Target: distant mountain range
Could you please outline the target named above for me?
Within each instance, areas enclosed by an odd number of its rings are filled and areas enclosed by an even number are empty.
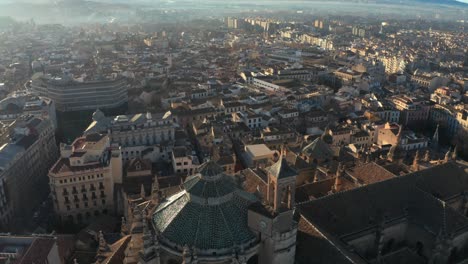
[[[339,2],[341,1],[346,2],[350,2],[367,3],[365,2],[374,3],[397,4],[403,5],[409,3],[431,4],[448,5],[452,5],[463,6],[468,7],[468,0],[302,0],[305,1],[328,2]],[[132,3],[136,4],[141,3],[148,4],[162,2],[167,2],[167,0],[133,0]],[[129,0],[88,0],[90,1],[108,3],[129,3]],[[289,0],[258,0],[254,2],[270,1],[279,2],[283,2],[286,4]],[[87,1],[85,0],[61,0],[64,1]],[[196,3],[202,4],[204,1],[197,0]],[[192,2],[189,0],[183,0],[182,2]],[[46,0],[35,0],[38,1],[48,1]],[[180,2],[177,0],[172,0],[175,2]],[[242,0],[239,2],[243,2]],[[35,1],[31,0],[29,1]]]
[[[277,10],[292,8],[308,8],[307,1],[313,9],[320,5],[320,11],[328,12],[327,5],[323,2],[330,2],[330,10],[336,12],[337,6],[346,5],[345,9],[366,10],[366,3],[373,5],[377,4],[388,5],[389,8],[378,12],[401,12],[402,9],[417,10],[418,6],[423,7],[423,14],[430,18],[433,10],[443,9],[447,13],[447,17],[461,19],[465,16],[465,12],[468,8],[468,3],[459,1],[468,1],[468,0],[259,0],[255,1],[247,0],[226,1],[216,0],[104,0],[0,0],[0,16],[8,16],[18,20],[28,20],[33,18],[40,23],[54,23],[67,24],[104,22],[115,21],[132,21],[140,19],[136,14],[147,7],[174,8],[184,7],[188,10],[193,8],[203,17],[207,11],[213,8],[238,12],[255,8],[273,8]],[[394,6],[396,11],[392,9],[390,5]]]
[[[344,2],[374,3],[397,4],[417,3],[426,4],[454,5],[463,6],[468,6],[468,0],[304,0],[306,1],[333,2],[346,1]],[[127,0],[0,0],[0,4],[20,2],[27,3],[49,3],[66,2],[70,3],[87,2],[93,2],[127,4],[131,3],[136,4],[142,3],[147,4],[162,2],[168,2],[164,0],[134,0],[130,2]],[[258,0],[255,2],[270,1],[281,2],[287,3],[287,0]],[[197,1],[200,5],[203,2],[199,0]],[[191,2],[186,0],[184,2]],[[173,2],[178,2],[177,0]]]
[[[416,3],[427,4],[432,4],[449,5],[453,5],[468,6],[468,2],[461,1],[455,0],[407,0],[401,1],[383,0],[379,0],[379,2],[392,3],[400,3],[402,4],[410,2]]]

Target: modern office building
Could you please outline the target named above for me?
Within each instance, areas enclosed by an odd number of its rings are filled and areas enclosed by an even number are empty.
[[[58,135],[59,139],[65,142],[71,142],[77,137],[81,136],[81,133],[90,122],[92,113],[97,109],[101,109],[105,113],[113,115],[123,113],[127,111],[128,103],[127,84],[125,79],[102,80],[86,81],[81,82],[73,79],[69,76],[65,76],[61,78],[54,78],[49,75],[45,75],[33,78],[31,85],[32,92],[37,95],[47,97],[54,101],[57,112],[57,118],[59,130]]]
[[[72,79],[71,77],[65,76],[61,78],[53,78],[47,75],[32,79],[31,86],[33,92],[41,96],[45,96],[55,101],[57,110],[61,112],[68,112],[85,110],[106,109],[112,109],[120,107],[128,102],[127,85],[125,79],[103,80],[90,81],[80,82]]]

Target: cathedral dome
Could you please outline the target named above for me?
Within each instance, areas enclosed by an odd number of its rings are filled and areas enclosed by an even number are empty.
[[[256,197],[240,189],[235,182],[233,177],[224,174],[222,168],[214,162],[208,162],[201,166],[198,174],[188,177],[183,185],[185,190],[171,197],[166,201],[159,205],[152,217],[153,223],[161,243],[179,250],[185,246],[195,249],[199,255],[231,255],[234,250],[240,247],[248,249],[257,238],[249,228],[247,218],[249,205],[257,201]]]

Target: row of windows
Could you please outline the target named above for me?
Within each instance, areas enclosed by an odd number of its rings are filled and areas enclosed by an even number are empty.
[[[87,195],[88,194],[84,193],[82,195],[82,200],[85,201],[89,200]],[[105,198],[106,196],[105,192],[102,189],[100,193],[100,198]],[[79,202],[80,200],[77,194],[75,194],[73,198],[74,198],[73,201],[75,202]],[[94,200],[98,198],[95,192],[92,192],[91,197],[92,200]],[[65,199],[65,203],[70,203],[70,200],[68,196],[65,196],[64,199]]]
[[[81,187],[80,192],[83,193],[87,192],[86,185],[83,184]],[[99,182],[98,185],[99,190],[104,190],[105,187],[104,186],[103,182]],[[96,188],[92,182],[89,186],[89,190],[91,191],[95,191],[96,189]],[[71,192],[73,194],[77,194],[78,192],[78,190],[76,186],[73,186]],[[67,188],[63,188],[62,190],[62,194],[64,195],[68,195],[69,193]]]
[[[94,216],[99,216],[102,212],[102,214],[107,215],[108,214],[108,210],[106,209],[101,210],[103,211],[96,210],[93,212]],[[82,222],[83,220],[83,214],[82,213],[78,213],[76,216],[76,220],[79,222]],[[74,216],[72,215],[68,215],[67,218],[68,221],[73,222],[74,218]],[[91,212],[86,212],[84,215],[86,218],[90,218],[91,216]]]
[[[71,211],[72,209],[70,205],[66,205],[66,209],[67,211]],[[89,208],[89,204],[88,202],[84,202],[84,208]],[[80,209],[80,204],[78,203],[75,204],[75,209]],[[102,205],[106,205],[106,200],[104,199],[102,199],[101,202]],[[93,206],[98,206],[97,203],[97,201],[93,201]]]
[[[252,119],[250,119],[249,118],[248,123],[252,123],[253,120],[254,124],[256,122],[261,122],[261,120],[259,117],[258,119],[256,118]]]
[[[193,168],[189,169],[191,170],[186,169],[180,170],[182,169],[178,169],[176,170],[178,174],[179,173],[184,172],[185,173],[189,172],[191,175],[193,172]]]
[[[83,177],[78,177],[70,178],[69,181],[70,183],[79,181],[83,181],[86,180],[86,176],[81,176]],[[91,175],[87,175],[87,180],[93,179],[97,178],[96,179],[102,178],[105,176],[102,173],[101,174]],[[59,180],[60,185],[61,184],[64,183],[68,183],[68,179],[63,179],[65,180]]]
[[[226,109],[228,113],[237,112],[245,110],[245,107],[235,107],[233,108],[228,108]]]

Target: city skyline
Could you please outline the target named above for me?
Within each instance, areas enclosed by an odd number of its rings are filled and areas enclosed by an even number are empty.
[[[257,1],[177,0],[148,1],[98,0],[42,0],[0,1],[0,263],[11,264],[49,263],[54,264],[397,264],[460,264],[468,262],[468,34],[465,28],[467,5],[453,0],[428,1],[300,1],[261,0]]]

